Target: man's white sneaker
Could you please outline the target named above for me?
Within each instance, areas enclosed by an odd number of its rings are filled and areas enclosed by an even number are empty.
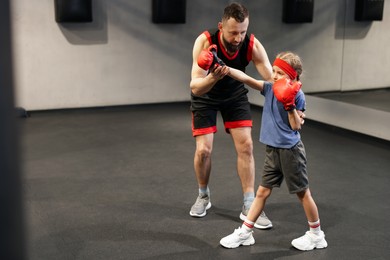
[[[313,233],[309,231],[307,231],[304,235],[296,239],[294,239],[291,243],[294,248],[304,251],[312,250],[316,248],[318,249],[325,248],[328,246],[327,242],[325,239],[325,235],[323,231],[321,231],[318,235]]]
[[[220,242],[221,245],[226,248],[236,248],[240,246],[241,245],[247,246],[255,244],[255,240],[252,235],[253,231],[247,232],[239,227],[238,229],[234,229],[236,230],[231,234],[221,239]]]

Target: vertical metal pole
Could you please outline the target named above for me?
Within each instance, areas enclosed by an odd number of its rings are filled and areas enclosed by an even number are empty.
[[[10,0],[1,0],[0,3],[0,259],[25,259],[25,250],[22,197],[21,180],[18,159],[18,136],[16,120],[16,114],[14,106],[12,56],[10,9]]]

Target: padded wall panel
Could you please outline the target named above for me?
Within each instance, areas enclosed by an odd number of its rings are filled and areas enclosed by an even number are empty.
[[[358,21],[381,21],[383,17],[384,1],[385,0],[356,0],[355,5],[355,20]]]
[[[314,4],[314,0],[283,0],[283,22],[286,23],[311,23],[313,20]]]
[[[185,23],[186,19],[186,0],[153,0],[152,5],[152,19],[153,23]]]
[[[56,22],[61,23],[75,23],[92,22],[93,18],[92,17],[92,0],[55,0],[55,18]]]

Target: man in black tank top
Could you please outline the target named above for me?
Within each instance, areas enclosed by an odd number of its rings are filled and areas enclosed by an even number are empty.
[[[220,42],[219,38],[221,37],[219,29],[208,30],[202,33],[207,37],[207,39],[210,44],[215,44],[217,47],[217,54],[227,66],[235,68],[240,70],[244,72],[246,67],[249,63],[248,58],[248,54],[252,53],[254,36],[252,34],[251,36],[245,35],[245,37],[241,43],[241,48],[231,57],[225,50],[224,46]],[[205,94],[200,97],[198,97],[192,94],[193,106],[202,105],[197,101],[201,100],[205,101],[207,106],[207,101],[217,100],[217,102],[223,100],[230,99],[234,99],[247,94],[248,90],[244,86],[244,84],[228,76],[224,76],[221,80],[217,81],[211,90]]]
[[[195,41],[193,49],[193,60],[190,85],[191,93],[192,129],[196,142],[196,149],[194,159],[194,167],[199,189],[199,194],[195,203],[191,208],[190,215],[194,217],[204,217],[211,206],[210,197],[210,190],[208,185],[211,169],[211,157],[214,135],[217,131],[216,124],[218,110],[221,114],[224,122],[225,131],[231,135],[237,154],[237,168],[243,192],[243,205],[240,217],[244,221],[254,198],[254,187],[255,171],[253,153],[253,144],[251,134],[252,123],[250,107],[247,95],[248,91],[243,83],[235,80],[227,75],[230,67],[238,69],[244,72],[247,65],[252,62],[263,79],[271,81],[272,68],[265,50],[261,43],[252,34],[248,35],[247,31],[249,24],[249,12],[242,4],[232,3],[225,8],[222,20],[218,24],[218,29],[208,30],[199,35]],[[197,61],[200,52],[213,44],[217,45],[217,55],[228,66],[216,66],[207,71],[198,66]],[[254,225],[256,228],[267,229],[272,227],[272,223],[263,212]]]

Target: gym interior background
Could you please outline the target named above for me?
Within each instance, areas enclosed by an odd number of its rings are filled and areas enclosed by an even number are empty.
[[[93,0],[93,23],[56,23],[55,18],[54,1],[50,0],[36,2],[21,0],[12,0],[12,12],[13,40],[16,86],[16,104],[28,110],[41,110],[169,102],[188,101],[189,91],[188,87],[192,60],[191,52],[194,40],[204,30],[216,26],[222,14],[223,7],[231,1],[224,0],[208,1],[204,0],[186,1],[186,23],[170,24],[152,23],[152,1],[138,0]],[[390,87],[390,73],[379,73],[390,66],[390,39],[388,31],[390,24],[390,5],[384,4],[383,21],[354,21],[355,0],[315,0],[312,23],[287,24],[282,22],[283,1],[263,0],[261,1],[243,1],[250,11],[250,20],[249,31],[255,34],[265,47],[271,60],[282,50],[293,50],[302,56],[306,72],[302,80],[305,92],[347,91]],[[258,100],[258,94],[250,94],[254,104]],[[252,76],[257,76],[252,68],[248,71]]]
[[[134,105],[138,109],[144,105],[185,103],[189,101],[189,87],[193,41],[205,29],[215,27],[220,19],[224,6],[233,1],[221,0],[210,1],[202,0],[186,1],[185,21],[176,23],[156,23],[152,18],[152,1],[138,0],[92,0],[92,22],[58,23],[55,16],[55,1],[50,0],[40,1],[12,0],[10,5],[14,98],[14,106],[23,108],[32,114],[42,115],[51,111],[57,116],[76,109],[110,108]],[[360,133],[357,137],[365,139],[364,134],[373,137],[388,151],[386,144],[390,139],[390,119],[387,102],[384,109],[374,109],[329,98],[332,93],[338,97],[351,94],[357,99],[372,91],[383,91],[382,98],[387,95],[390,84],[390,47],[390,4],[384,4],[382,20],[356,20],[355,8],[357,0],[315,0],[311,22],[283,23],[283,1],[263,0],[258,1],[242,1],[250,11],[249,32],[254,33],[267,50],[270,60],[281,50],[290,50],[298,53],[303,59],[305,71],[302,82],[311,110],[307,116],[314,121]],[[261,107],[262,99],[257,92],[250,90],[249,95],[252,105]],[[248,67],[248,74],[258,77],[253,67]],[[387,206],[382,214],[389,217],[389,210]],[[34,147],[24,148],[33,155]],[[39,249],[34,249],[35,257],[39,256]],[[30,127],[36,131],[41,131],[38,126]],[[389,175],[383,182],[389,183]],[[29,135],[27,143],[33,142]]]

